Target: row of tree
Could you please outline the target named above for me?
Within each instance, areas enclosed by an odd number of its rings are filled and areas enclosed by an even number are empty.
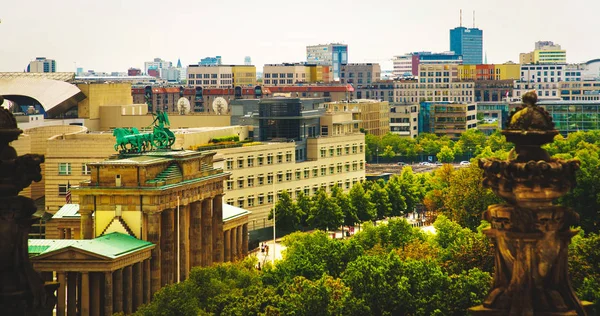
[[[436,156],[437,160],[443,163],[450,163],[461,157],[473,158],[485,151],[494,152],[498,150],[508,151],[512,148],[512,144],[506,142],[502,134],[498,130],[488,137],[480,131],[475,129],[471,129],[461,134],[460,138],[455,141],[446,136],[438,136],[434,134],[426,133],[422,133],[415,139],[402,137],[398,135],[390,133],[381,137],[370,134],[365,135],[366,151],[366,157],[367,161],[372,162],[376,160],[377,153],[381,157],[387,160],[392,161],[399,159],[409,161],[417,161],[420,155],[431,156]]]
[[[285,232],[292,232],[298,230],[320,229],[325,230],[335,230],[342,226],[352,226],[363,222],[379,220],[388,217],[400,216],[414,210],[424,197],[426,184],[422,181],[426,178],[413,172],[410,167],[405,167],[398,176],[394,176],[386,183],[382,181],[374,182],[356,183],[347,194],[336,185],[332,190],[330,195],[321,189],[311,197],[300,192],[295,201],[286,190],[281,193],[275,206],[276,224],[279,229]],[[273,219],[273,211],[270,212],[269,219]]]
[[[434,223],[436,234],[425,233],[421,229],[412,227],[404,220],[390,220],[388,224],[375,226],[366,223],[362,232],[347,240],[330,239],[322,230],[312,233],[296,233],[286,236],[283,241],[287,249],[282,260],[277,262],[276,266],[267,265],[261,270],[255,269],[256,257],[234,264],[228,263],[205,268],[193,268],[189,279],[184,282],[164,287],[154,297],[152,302],[138,310],[137,315],[466,315],[468,308],[480,304],[491,287],[494,247],[481,231],[488,223],[482,223],[475,231],[464,228],[442,215]],[[570,270],[574,286],[580,298],[600,303],[600,267],[596,264],[600,259],[600,236],[591,233],[587,238],[582,233],[574,238],[570,250]]]

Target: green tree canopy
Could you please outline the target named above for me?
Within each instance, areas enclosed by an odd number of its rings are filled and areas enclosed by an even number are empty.
[[[452,149],[447,146],[443,146],[436,156],[438,160],[439,161],[443,163],[451,163],[455,160],[454,152]]]

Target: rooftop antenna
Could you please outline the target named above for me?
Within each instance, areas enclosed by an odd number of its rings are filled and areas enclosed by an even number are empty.
[[[460,9],[460,27],[462,27],[462,9]]]

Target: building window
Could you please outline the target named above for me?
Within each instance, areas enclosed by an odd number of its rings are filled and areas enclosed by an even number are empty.
[[[318,169],[319,168],[315,167],[313,169],[313,177],[318,177]]]
[[[345,165],[345,171],[348,172],[350,171],[350,165],[351,164],[347,163]]]
[[[302,172],[304,172],[304,178],[307,179],[309,178],[310,174],[310,170],[306,169]]]
[[[286,155],[286,162],[291,162],[292,160],[292,154],[291,152],[287,152]]]
[[[269,165],[273,164],[273,154],[268,154],[267,159],[267,165]]]
[[[265,175],[261,174],[259,175],[258,176],[258,185],[261,186],[264,184],[264,176]]]
[[[267,175],[267,184],[272,184],[273,182],[273,174],[271,173]]]
[[[329,151],[329,156],[332,157],[334,156],[334,148],[330,148]]]
[[[82,166],[82,175],[91,175],[91,169],[87,164],[83,163]]]
[[[305,186],[304,189],[304,194],[305,196],[309,196],[310,192],[310,188],[307,186]]]
[[[254,185],[254,180],[253,176],[249,177],[248,176],[247,183],[248,181],[247,186],[249,187],[253,187]]]
[[[227,183],[227,190],[232,190],[233,188],[233,180],[228,180]]]
[[[283,173],[281,172],[280,171],[277,175],[277,182],[279,183],[283,182]]]
[[[290,170],[289,169],[286,173],[286,181],[291,181],[292,179],[292,171]]]
[[[244,201],[243,199],[239,199],[238,202],[238,207],[243,208],[244,206]]]
[[[325,158],[326,156],[326,150],[325,148],[321,148],[320,151],[320,156],[321,158]]]
[[[253,156],[249,156],[247,159],[247,167],[253,167],[254,163],[254,158]]]
[[[267,203],[269,204],[273,203],[273,192],[268,192],[267,197]]]
[[[352,153],[355,154],[357,153],[357,145],[355,144],[353,144],[352,149]]]
[[[321,166],[320,171],[321,169],[321,176],[325,176],[326,174],[326,168],[325,166]]]
[[[350,154],[350,149],[349,145],[346,145],[345,149],[345,153],[346,155]]]
[[[261,155],[259,155],[258,158],[258,165],[261,166],[263,165],[264,161],[264,157]]]
[[[244,166],[244,162],[243,158],[238,158],[237,164],[237,168],[243,168]]]
[[[67,184],[59,184],[58,187],[58,194],[61,195],[66,195],[68,190]]]
[[[240,179],[238,179],[237,184],[239,189],[244,188],[244,179],[242,178]]]
[[[248,196],[248,207],[253,207],[254,205],[254,196],[252,195],[250,196]]]
[[[283,155],[282,153],[278,153],[277,156],[277,163],[282,163],[283,161]]]
[[[336,154],[337,156],[341,156],[342,154],[342,150],[341,146],[338,146],[336,149]]]
[[[230,158],[228,158],[226,162],[226,170],[231,170],[233,165],[233,160]]]
[[[258,205],[263,205],[264,203],[264,195],[262,194],[258,196]]]
[[[295,173],[296,180],[300,180],[301,178],[301,172],[300,170],[296,170]]]
[[[59,175],[70,175],[71,173],[71,164],[69,163],[59,163],[58,166],[59,171],[58,172]]]
[[[341,163],[340,162],[337,166],[337,173],[342,173],[343,167]],[[341,189],[341,186],[340,187]]]
[[[335,172],[334,168],[335,169],[333,165],[330,165],[329,170],[329,174],[334,174]]]

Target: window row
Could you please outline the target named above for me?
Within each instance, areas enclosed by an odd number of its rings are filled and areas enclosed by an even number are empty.
[[[296,187],[295,190],[289,189],[287,191],[293,199],[298,198],[300,193],[302,193],[307,196],[314,195],[321,189],[331,192],[331,191],[335,185],[348,191],[352,186],[362,180],[355,178],[351,180],[347,179],[344,181],[339,181],[336,183],[332,182],[326,183],[316,184],[312,186]],[[227,198],[226,203],[230,205],[234,205],[242,208],[258,206],[266,204],[272,204],[274,201],[274,192],[271,191],[266,193],[262,193],[255,195],[242,196],[237,198]],[[277,193],[278,197],[282,194],[283,190],[278,190]]]
[[[287,151],[284,156],[283,152],[278,152],[275,156],[272,152],[266,155],[266,161],[264,154],[260,154],[255,158],[253,154],[246,157],[237,157],[237,159],[231,158],[226,159],[225,169],[230,170],[234,169],[234,160],[235,162],[235,168],[240,169],[246,167],[252,167],[257,166],[270,165],[274,164],[274,161],[279,164],[284,162],[284,157],[286,163],[292,162],[294,158],[291,151]]]
[[[72,173],[72,164],[70,163],[59,163],[58,166],[58,175],[71,175]],[[81,167],[81,175],[89,175],[91,174],[91,170],[87,164],[82,162]]]
[[[334,148],[333,146],[329,146],[329,148],[325,147],[320,147],[320,157],[322,158],[339,156],[346,155],[350,155],[350,147],[352,150],[352,154],[357,154],[358,152],[363,153],[364,151],[364,147],[363,143],[359,144],[354,143],[351,147],[350,144],[346,144],[343,148],[342,145],[338,145]]]
[[[297,169],[293,172],[292,170],[282,171],[275,173],[272,172],[267,174],[250,175],[246,177],[239,177],[236,179],[227,180],[226,185],[226,189],[228,190],[248,188],[266,185],[272,185],[274,180],[277,183],[288,182],[320,177],[354,171],[364,170],[365,166],[364,160],[359,162],[355,161],[351,163],[349,162],[344,164],[340,163],[336,165],[331,164],[328,166],[322,165],[319,167]]]

